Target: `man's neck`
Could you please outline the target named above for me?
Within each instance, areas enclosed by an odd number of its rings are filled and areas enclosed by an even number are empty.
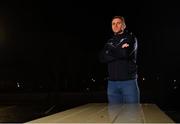
[[[113,34],[115,35],[120,35],[124,33],[124,30],[122,30],[120,31]]]
[[[115,35],[120,35],[124,33],[124,31],[119,32],[113,34]]]

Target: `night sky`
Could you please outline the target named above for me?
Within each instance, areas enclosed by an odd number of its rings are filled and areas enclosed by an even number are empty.
[[[106,66],[98,61],[98,53],[101,49],[108,38],[112,35],[111,28],[111,18],[116,15],[121,15],[125,17],[126,21],[127,29],[135,34],[138,39],[139,45],[138,57],[139,75],[167,75],[177,77],[179,76],[180,68],[180,51],[179,47],[180,37],[180,18],[178,4],[165,2],[161,3],[151,2],[146,2],[128,1],[124,2],[120,1],[100,2],[100,3],[84,1],[84,2],[69,1],[59,2],[51,0],[47,1],[18,0],[14,1],[6,0],[8,1],[1,2],[0,7],[0,79],[3,80],[8,79],[17,80],[49,80],[53,82],[59,82],[64,79],[78,78],[85,79],[93,76],[102,77],[106,74]]]

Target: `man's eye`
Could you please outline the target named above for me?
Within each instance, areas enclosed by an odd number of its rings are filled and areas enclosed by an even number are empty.
[[[116,23],[112,23],[112,25],[116,25],[116,24],[120,25],[122,23],[118,22]]]
[[[115,23],[112,23],[112,25],[115,25]]]

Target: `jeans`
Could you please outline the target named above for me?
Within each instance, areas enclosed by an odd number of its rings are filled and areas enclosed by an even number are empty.
[[[117,104],[121,103],[119,104],[130,103],[137,103],[137,105],[140,101],[140,97],[139,88],[137,83],[137,79],[133,79],[135,80],[118,81],[110,81],[109,79],[108,84],[107,94],[108,96],[108,102],[111,104]]]

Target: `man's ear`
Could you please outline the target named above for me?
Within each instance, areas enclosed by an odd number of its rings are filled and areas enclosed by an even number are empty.
[[[123,24],[123,30],[125,30],[126,26],[127,25]]]

